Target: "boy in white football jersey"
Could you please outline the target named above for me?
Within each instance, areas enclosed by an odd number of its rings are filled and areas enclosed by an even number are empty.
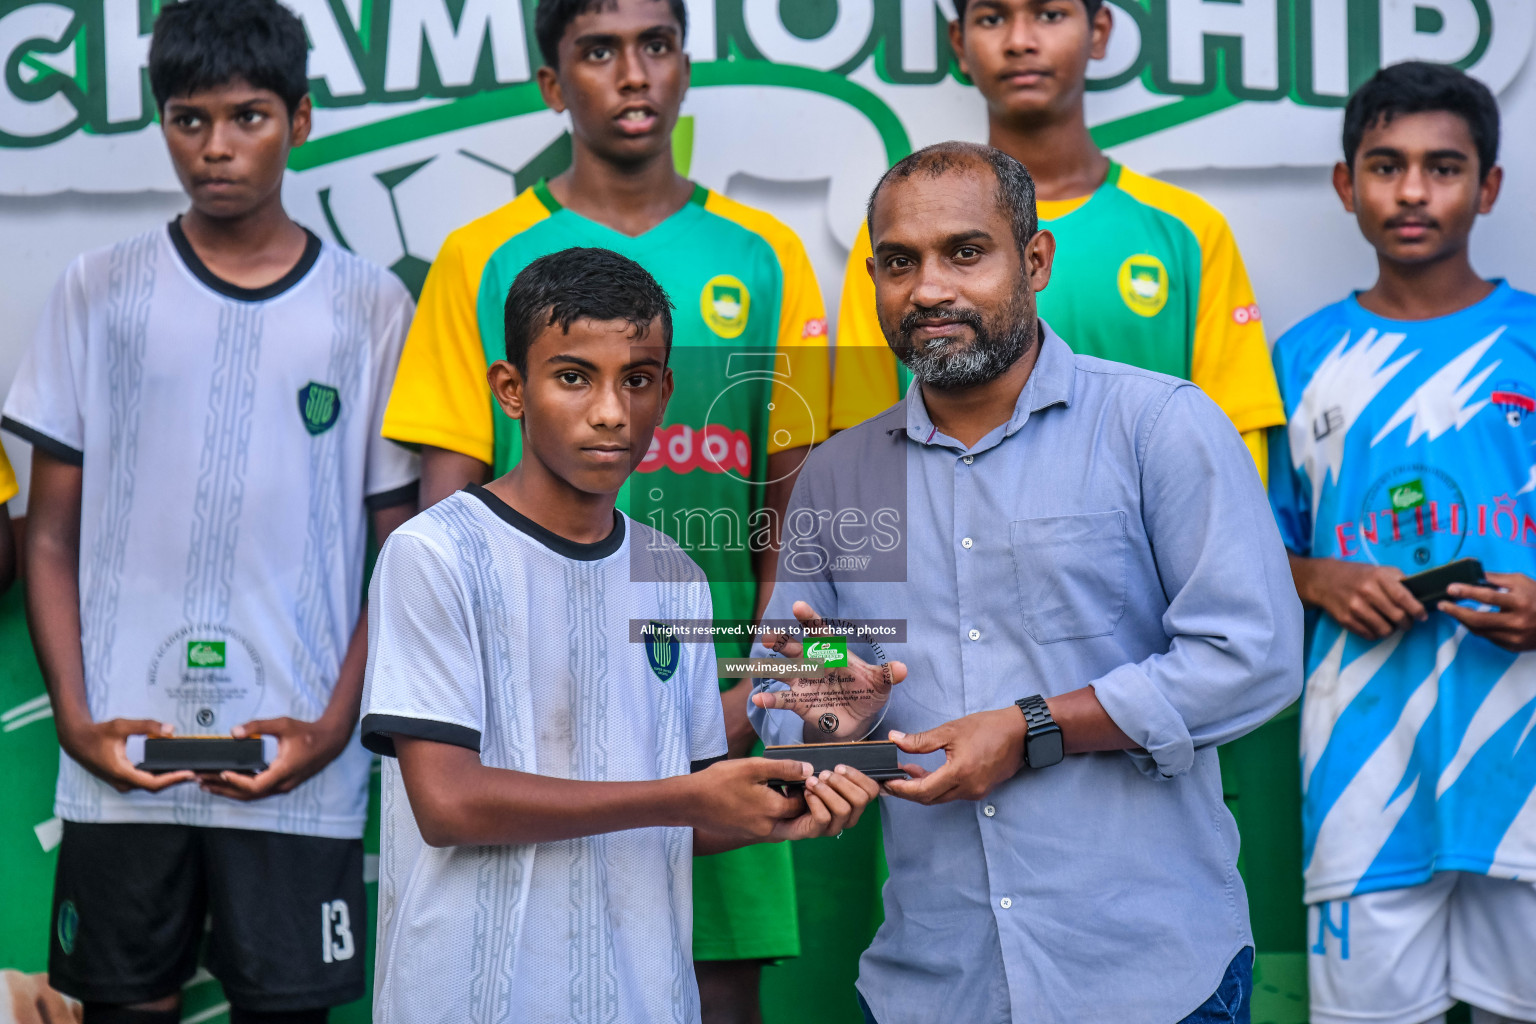
[[[148,66],[169,152],[191,204],[172,224],[75,259],[57,285],[4,408],[4,427],[34,444],[26,571],[29,617],[62,748],[55,808],[64,823],[56,878],[49,967],[53,986],[84,1001],[86,1024],[175,1024],[183,985],[195,973],[206,920],[213,923],[206,965],[223,984],[234,1022],[315,1022],[364,992],[362,843],[370,756],[355,740],[366,650],[360,598],[369,523],[381,538],[414,508],[416,457],[380,436],[381,418],[413,307],[405,288],[387,272],[326,244],[287,217],[279,195],[288,154],[309,132],[305,31],[276,0],[191,0],[166,6],[156,22]],[[143,772],[129,753],[129,736],[177,733],[275,736],[271,766],[255,775]]]
[[[536,259],[517,275],[505,303],[506,356],[488,371],[493,397],[522,430],[522,458],[505,476],[452,494],[403,526],[383,548],[371,588],[369,664],[363,704],[363,743],[386,755],[375,1020],[385,1024],[487,1022],[700,1021],[692,957],[691,858],[756,842],[834,835],[856,821],[879,787],[850,768],[813,776],[800,761],[728,759],[710,623],[712,602],[704,574],[673,540],[615,510],[619,490],[647,452],[670,395],[671,302],[640,265],[606,249],[569,249]],[[804,780],[804,796],[783,796],[768,783]]]

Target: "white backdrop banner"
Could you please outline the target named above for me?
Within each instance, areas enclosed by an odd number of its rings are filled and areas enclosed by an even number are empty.
[[[306,23],[317,117],[313,141],[294,152],[286,195],[294,215],[345,245],[393,267],[415,287],[447,232],[567,164],[571,145],[564,121],[544,108],[531,75],[539,62],[530,0],[285,0]],[[1417,57],[1462,66],[1501,93],[1527,62],[1536,32],[1536,2],[1513,0],[1112,0],[1116,25],[1108,55],[1094,67],[1088,117],[1099,142],[1142,171],[1325,165],[1338,157],[1338,111],[1351,87],[1385,64]],[[852,240],[867,190],[885,166],[919,146],[947,138],[984,138],[984,112],[951,60],[945,27],[953,0],[688,0],[693,81],[675,143],[680,164],[698,181],[721,190],[738,171],[772,181],[828,180],[827,227],[845,246]],[[0,8],[0,195],[179,191],[161,142],[146,74],[148,34],[161,0],[6,0]]]

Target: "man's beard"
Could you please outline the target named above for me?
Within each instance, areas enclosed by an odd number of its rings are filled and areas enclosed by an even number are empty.
[[[1035,318],[1029,317],[1025,301],[1020,297],[1010,304],[992,324],[988,324],[975,308],[911,310],[900,320],[893,350],[919,382],[941,390],[961,390],[983,385],[999,377],[1027,351],[1033,340]],[[964,346],[954,337],[937,337],[921,345],[912,339],[920,320],[942,320],[969,325],[975,334],[973,340]]]

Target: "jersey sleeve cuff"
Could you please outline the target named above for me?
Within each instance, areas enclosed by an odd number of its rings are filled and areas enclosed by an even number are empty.
[[[413,480],[408,484],[375,494],[365,496],[364,503],[366,508],[370,513],[406,504],[413,504],[417,501],[419,490],[419,480]]]
[[[381,434],[386,438],[401,444],[413,446],[426,445],[458,453],[490,465],[494,464],[494,439],[471,438],[435,427],[385,420]]]
[[[403,716],[380,714],[368,714],[363,717],[361,724],[361,743],[368,750],[381,756],[396,757],[394,737],[400,735],[458,746],[478,752],[481,748],[481,732],[453,723]]]
[[[1246,408],[1241,410],[1228,411],[1228,415],[1239,433],[1244,434],[1285,424],[1287,420],[1283,405],[1276,402]]]
[[[83,466],[83,452],[41,431],[7,416],[0,420],[0,427],[28,442],[51,457],[68,465]]]

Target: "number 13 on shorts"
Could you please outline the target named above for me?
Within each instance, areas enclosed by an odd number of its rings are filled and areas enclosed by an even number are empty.
[[[322,930],[322,958],[324,963],[349,960],[355,955],[355,945],[351,929],[349,907],[344,899],[321,902]]]

